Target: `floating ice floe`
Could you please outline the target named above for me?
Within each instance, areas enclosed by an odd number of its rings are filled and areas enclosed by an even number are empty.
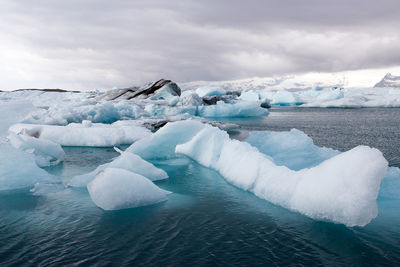
[[[144,176],[123,169],[113,168],[106,168],[96,175],[95,179],[90,182],[87,186],[90,196],[94,203],[99,207],[105,210],[114,210],[130,208],[149,205],[161,202],[167,200],[167,195],[169,192],[162,189],[157,186]]]
[[[66,126],[47,125],[25,124],[16,124],[10,127],[9,131],[16,134],[23,132],[28,135],[30,135],[40,139],[46,139],[63,146],[96,146],[100,147],[113,146],[123,144],[130,144],[146,136],[150,135],[150,131],[144,127],[138,126],[136,122],[130,121],[120,121],[110,124],[91,123],[90,121],[84,121],[81,123],[72,123]]]
[[[164,171],[156,167],[152,164],[144,160],[139,156],[129,152],[125,152],[115,148],[115,149],[122,154],[109,163],[104,164],[99,166],[93,171],[89,173],[73,177],[68,183],[68,185],[76,187],[83,187],[87,185],[91,181],[92,181],[97,174],[107,168],[117,168],[122,169],[139,174],[147,178],[152,181],[160,180],[168,178],[168,174]]]
[[[262,153],[256,148],[245,142],[230,139],[227,133],[209,125],[194,121],[182,121],[168,124],[154,134],[135,143],[127,149],[148,158],[173,157],[174,147],[176,152],[187,155],[201,164],[219,171],[226,180],[236,186],[253,193],[259,197],[292,210],[297,211],[309,217],[319,220],[327,220],[351,226],[364,226],[377,216],[377,198],[381,181],[387,171],[387,162],[379,150],[364,146],[360,146],[346,152],[334,156],[313,167],[295,171],[283,166],[277,166],[271,157]]]

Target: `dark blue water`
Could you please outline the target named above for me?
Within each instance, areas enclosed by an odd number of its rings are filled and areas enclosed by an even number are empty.
[[[104,212],[92,203],[86,189],[56,188],[52,193],[35,196],[28,189],[0,192],[0,265],[28,266],[51,266],[70,265],[74,266],[139,265],[206,265],[215,266],[238,265],[344,265],[348,266],[363,265],[395,266],[400,260],[400,216],[398,210],[400,200],[379,200],[379,216],[366,226],[350,228],[337,224],[315,221],[306,217],[271,204],[229,184],[217,173],[185,158],[173,160],[154,163],[168,172],[170,179],[156,183],[161,187],[173,192],[167,202],[147,207],[117,211]],[[399,110],[390,109],[374,111],[387,119],[386,124],[380,121],[371,122],[369,110],[279,109],[272,112],[269,117],[261,121],[243,120],[239,121],[243,128],[256,129],[284,130],[295,127],[304,131],[315,139],[316,143],[344,150],[352,144],[370,144],[383,150],[386,156],[391,155],[392,166],[398,164],[398,130]],[[118,154],[110,148],[78,148],[65,148],[67,158],[63,164],[49,170],[64,180],[74,175],[92,170],[98,165],[109,161]],[[351,116],[353,111],[354,116],[349,123],[340,122],[340,116]],[[387,130],[378,134],[377,125]],[[351,135],[353,129],[364,129]],[[390,112],[397,112],[397,116],[392,117]],[[376,126],[368,130],[368,125]]]
[[[243,129],[250,130],[260,130],[285,131],[295,128],[301,130],[311,137],[316,145],[328,147],[342,151],[346,151],[351,149],[358,145],[366,145],[377,148],[382,151],[385,157],[389,162],[391,166],[395,166],[400,167],[400,108],[389,108],[391,109],[380,108],[348,109],[300,108],[282,108],[272,108],[269,116],[263,118],[247,119],[223,119],[220,121],[227,121],[239,124]]]

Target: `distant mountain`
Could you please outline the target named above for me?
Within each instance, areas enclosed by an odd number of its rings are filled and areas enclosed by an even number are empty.
[[[387,73],[381,81],[377,83],[374,87],[399,87],[400,89],[400,76],[395,76],[390,73]]]

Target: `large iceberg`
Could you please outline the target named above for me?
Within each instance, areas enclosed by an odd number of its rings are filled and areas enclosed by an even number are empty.
[[[228,135],[211,126],[205,126],[193,139],[186,143],[177,145],[176,152],[184,154],[192,158],[201,164],[219,171],[225,179],[236,186],[249,191],[261,198],[319,220],[327,220],[352,226],[364,226],[377,216],[377,207],[376,200],[378,195],[380,183],[386,172],[387,162],[379,150],[364,146],[360,146],[331,158],[312,168],[295,171],[291,170],[284,166],[276,166],[272,159],[247,143],[229,139]],[[215,145],[211,150],[210,145]]]
[[[96,175],[102,171],[107,168],[115,168],[124,169],[128,171],[136,173],[144,176],[152,181],[160,180],[168,178],[168,174],[164,171],[156,167],[152,164],[144,160],[139,156],[129,152],[124,152],[118,149],[115,149],[122,154],[109,163],[104,164],[99,166],[93,171],[89,173],[73,177],[68,183],[68,185],[76,187],[83,187],[87,185]]]
[[[158,187],[145,177],[141,175],[121,169],[113,168],[107,168],[96,175],[95,179],[90,182],[87,186],[90,196],[94,203],[99,207],[105,210],[114,210],[130,208],[149,205],[161,202],[167,200],[167,195],[169,192]]]
[[[120,121],[110,124],[91,123],[90,121],[84,121],[81,123],[72,123],[65,126],[47,125],[25,124],[19,123],[10,127],[10,132],[17,134],[23,132],[41,139],[46,139],[63,146],[96,146],[100,147],[113,146],[123,144],[131,144],[136,141],[149,135],[150,131],[142,126],[138,126],[136,122],[132,121]]]
[[[370,222],[377,214],[377,206],[376,201],[381,181],[386,172],[387,162],[379,150],[363,146],[357,147],[349,151],[336,155],[312,168],[295,171],[283,166],[277,166],[271,157],[262,153],[256,148],[245,142],[230,139],[227,133],[209,125],[205,125],[196,121],[180,121],[182,122],[169,123],[156,133],[133,144],[128,150],[139,154],[147,158],[173,157],[174,147],[176,153],[187,155],[205,166],[218,170],[226,180],[236,186],[249,191],[261,198],[319,220],[327,220],[352,226],[358,225],[362,226]]]
[[[326,160],[340,154],[342,152],[329,148],[316,146],[313,142],[311,138],[301,131],[296,129],[291,129],[293,130],[280,132],[266,131],[258,131],[250,132],[248,137],[244,140],[256,148],[261,152],[271,157],[275,164],[285,166],[293,170],[297,170],[314,167]],[[389,167],[380,187],[379,198],[400,199],[400,169],[396,167]]]

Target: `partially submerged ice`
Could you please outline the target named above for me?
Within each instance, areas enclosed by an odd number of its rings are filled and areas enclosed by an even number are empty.
[[[129,152],[125,152],[118,149],[115,149],[122,154],[109,163],[104,164],[97,167],[96,169],[89,173],[76,176],[71,179],[68,183],[68,185],[76,187],[82,187],[86,186],[89,182],[93,180],[96,175],[107,168],[117,168],[126,170],[132,172],[136,173],[145,177],[152,181],[160,180],[168,178],[168,174],[163,170],[144,160],[139,156]]]
[[[13,147],[9,144],[0,142],[0,190],[9,190],[30,187],[39,182],[50,183],[55,181],[55,177],[51,175],[44,170],[38,167],[35,161],[34,155],[17,149]]]
[[[303,132],[296,129],[291,129],[293,130],[280,132],[266,131],[251,131],[245,141],[255,147],[261,152],[271,157],[275,164],[285,166],[293,170],[299,170],[305,168],[311,168],[334,156],[339,154],[341,152],[329,148],[314,146],[313,140]]]
[[[194,121],[183,121],[168,124],[156,133],[133,144],[128,150],[142,155],[146,158],[172,157],[174,152],[186,155],[203,165],[217,170],[229,182],[236,186],[253,193],[259,197],[292,210],[297,211],[309,217],[319,220],[327,220],[351,226],[364,226],[377,216],[377,207],[376,200],[378,195],[380,183],[386,172],[388,164],[379,150],[364,146],[360,146],[346,152],[336,155],[312,168],[295,171],[283,166],[277,166],[272,158],[262,153],[256,148],[245,142],[230,139],[227,133],[209,125]],[[159,151],[151,149],[157,147]]]
[[[96,175],[95,179],[90,182],[87,186],[90,196],[94,203],[99,207],[105,210],[114,210],[138,207],[158,203],[167,200],[167,195],[169,192],[162,189],[157,186],[144,176],[126,170],[115,168],[106,168]]]

